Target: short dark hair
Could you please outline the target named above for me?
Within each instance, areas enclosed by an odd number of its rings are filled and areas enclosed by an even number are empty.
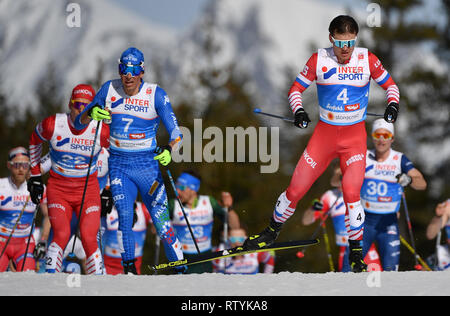
[[[358,24],[357,23],[353,17],[346,15],[339,15],[332,20],[329,26],[329,32],[332,36],[333,35],[337,33],[341,34],[348,33],[358,34],[359,30]]]
[[[185,173],[186,173],[196,178],[201,181],[202,181],[201,177],[198,171],[194,169],[187,169],[182,172]]]

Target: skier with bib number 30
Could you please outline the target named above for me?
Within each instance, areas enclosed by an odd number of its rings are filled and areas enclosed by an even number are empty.
[[[329,27],[329,37],[332,47],[320,49],[310,57],[303,70],[297,77],[289,91],[289,104],[295,116],[295,125],[300,128],[306,128],[311,121],[302,104],[302,94],[315,79],[316,82],[320,115],[320,119],[307,146],[297,165],[288,188],[279,197],[268,227],[259,234],[249,237],[244,244],[245,249],[258,249],[273,243],[278,236],[284,222],[294,214],[298,202],[307,192],[316,179],[323,173],[334,158],[339,158],[343,176],[342,181],[343,196],[346,207],[346,226],[348,231],[350,248],[349,261],[353,272],[367,271],[367,267],[363,260],[362,243],[364,224],[364,212],[360,200],[360,193],[364,178],[366,149],[367,151],[365,123],[368,102],[370,79],[372,78],[386,91],[387,105],[384,115],[385,120],[393,123],[397,118],[399,107],[399,90],[389,73],[384,69],[377,57],[365,48],[355,47],[359,28],[355,20],[349,16],[340,15],[332,20]]]
[[[130,47],[121,54],[118,67],[120,79],[110,80],[103,84],[95,98],[77,118],[74,126],[80,129],[92,119],[97,120],[110,120],[110,143],[109,172],[114,203],[117,209],[119,217],[118,239],[122,249],[122,263],[125,273],[137,274],[135,263],[135,245],[134,232],[132,231],[134,210],[133,206],[139,191],[145,205],[149,211],[158,234],[164,245],[166,256],[171,261],[183,260],[183,254],[180,243],[171,225],[167,207],[167,196],[162,176],[158,166],[158,162],[165,166],[171,161],[171,152],[180,146],[182,136],[169,99],[165,91],[157,85],[143,81],[144,69],[144,54],[136,48]],[[157,148],[156,133],[161,120],[170,136],[169,144]],[[176,272],[182,272],[186,267],[179,267]],[[161,153],[155,155],[156,150]]]

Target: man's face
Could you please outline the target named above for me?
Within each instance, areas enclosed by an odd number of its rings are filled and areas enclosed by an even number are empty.
[[[247,238],[245,230],[241,229],[232,229],[229,234],[229,239],[231,247],[235,247],[242,246],[246,238]]]
[[[373,134],[372,135],[373,142],[377,153],[384,153],[390,150],[392,144],[394,140],[393,136],[388,130],[383,128],[378,128],[380,129],[375,130]]]
[[[11,176],[14,182],[21,184],[28,179],[30,168],[30,160],[27,156],[23,155],[17,155],[17,156],[12,159],[12,160],[7,162],[7,167],[10,171],[11,172]]]
[[[144,73],[142,71],[140,74],[136,76],[132,76],[131,73],[127,73],[126,75],[120,74],[121,79],[122,83],[125,93],[129,95],[130,96],[134,95],[138,93],[142,78]]]
[[[196,195],[197,193],[193,190],[188,187],[177,183],[176,188],[179,196],[182,203],[187,203],[191,201]]]
[[[74,123],[76,117],[79,115],[90,102],[89,100],[85,99],[78,99],[80,100],[72,101],[72,99],[69,103],[70,115],[70,117]]]
[[[354,50],[355,46],[349,47],[346,45],[341,48],[341,47],[336,46],[334,40],[342,41],[346,41],[355,40],[357,35],[353,33],[347,33],[349,32],[341,34],[340,33],[336,33],[332,36],[330,33],[329,38],[330,41],[333,45],[333,51],[337,58],[339,63],[345,63],[349,61]]]

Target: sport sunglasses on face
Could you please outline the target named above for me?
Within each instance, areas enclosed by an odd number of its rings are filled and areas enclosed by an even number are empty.
[[[357,37],[351,40],[338,40],[332,37],[332,39],[334,43],[334,45],[340,48],[344,48],[342,47],[347,46],[349,48],[353,47],[355,45]]]

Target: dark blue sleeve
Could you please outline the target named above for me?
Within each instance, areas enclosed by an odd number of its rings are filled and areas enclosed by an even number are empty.
[[[158,85],[155,92],[155,108],[157,113],[164,125],[170,136],[170,141],[178,139],[181,145],[182,134],[179,128],[177,120],[172,108],[170,101],[165,91],[161,88]]]
[[[96,94],[92,102],[86,106],[86,108],[75,118],[75,122],[74,125],[76,129],[80,130],[84,129],[87,125],[88,124],[82,124],[81,121],[81,117],[95,105],[97,104],[103,107],[101,108],[104,108],[105,104],[105,102],[109,89],[111,82],[112,81],[107,81],[107,82],[102,85],[102,86]]]
[[[406,174],[407,173],[412,169],[415,168],[412,162],[403,154],[401,160],[401,172]]]

